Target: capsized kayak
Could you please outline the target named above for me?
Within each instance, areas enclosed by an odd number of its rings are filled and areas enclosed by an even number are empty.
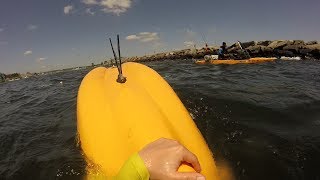
[[[199,60],[194,63],[198,64],[231,64],[229,65],[236,64],[252,64],[256,63],[269,62],[274,61],[278,58],[249,58],[251,59],[239,60],[232,60],[234,59],[226,60],[208,60],[210,61],[203,60]]]
[[[98,170],[93,168],[87,170],[101,173],[108,177],[115,176],[128,158],[148,144],[162,137],[177,140],[197,156],[201,165],[202,169],[201,173],[205,175],[207,179],[218,179],[217,174],[217,169],[212,154],[199,130],[182,103],[168,83],[156,72],[145,65],[129,62],[122,65],[123,74],[127,77],[127,81],[122,84],[116,82],[118,74],[117,68],[108,68],[100,67],[93,70],[86,75],[81,84],[79,89],[77,103],[77,126],[81,147],[86,157],[88,163],[93,163]],[[180,165],[179,172],[190,172],[194,171],[189,165]]]

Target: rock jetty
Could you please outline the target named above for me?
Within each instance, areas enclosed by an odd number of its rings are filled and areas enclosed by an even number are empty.
[[[275,40],[273,41],[267,40],[263,41],[255,41],[245,42],[241,43],[243,48],[247,50],[251,57],[278,57],[282,56],[291,57],[300,57],[303,59],[320,59],[320,45],[317,41],[313,41],[305,42],[302,40]],[[154,61],[168,59],[200,59],[207,55],[217,55],[218,53],[219,46],[209,46],[209,48],[193,49],[185,49],[176,51],[161,53],[139,57],[130,57],[125,59],[125,61],[143,61],[141,62],[150,61]],[[227,54],[236,54],[241,52],[240,47],[235,44],[228,47]]]

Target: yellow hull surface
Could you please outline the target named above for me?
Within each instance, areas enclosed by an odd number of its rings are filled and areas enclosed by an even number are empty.
[[[256,63],[269,62],[274,61],[277,59],[275,58],[249,58],[251,59],[239,60],[209,60],[210,61],[200,60],[196,61],[196,64],[230,64],[228,65],[237,64],[252,64]]]
[[[108,68],[100,67],[93,70],[84,77],[79,89],[77,103],[77,123],[78,133],[82,149],[88,162],[93,163],[100,170],[94,169],[91,171],[99,172],[107,177],[115,176],[128,158],[148,144],[162,137],[177,140],[192,152],[197,155],[201,165],[203,174],[210,180],[217,179],[217,171],[213,157],[203,137],[186,109],[169,84],[156,72],[150,68],[141,64],[129,62],[122,65],[124,76],[127,76],[127,83],[121,84],[116,82],[118,73],[116,68]],[[190,172],[194,170],[187,165],[181,165],[178,172]]]

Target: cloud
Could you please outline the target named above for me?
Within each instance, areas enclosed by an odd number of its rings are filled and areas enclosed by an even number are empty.
[[[96,13],[92,11],[91,8],[87,8],[86,11],[86,13],[91,15],[94,16],[95,14]]]
[[[155,42],[159,40],[160,40],[158,33],[154,32],[142,32],[136,35],[130,35],[126,37],[126,40],[130,41],[133,40],[139,40],[141,42]]]
[[[132,1],[134,0],[81,0],[82,3],[89,6],[96,5],[100,7],[102,12],[115,14],[119,16],[121,14],[126,12],[132,5]],[[69,5],[70,6],[66,6],[64,10],[65,14],[68,14],[73,8],[73,7]],[[90,15],[94,15],[96,13],[89,8],[88,7],[85,11],[86,13]]]
[[[118,15],[125,12],[130,8],[132,4],[132,0],[102,0],[99,5],[103,7],[102,11],[106,13],[112,13]]]
[[[30,50],[26,51],[24,53],[25,56],[33,54],[32,53],[32,51]]]
[[[95,0],[82,0],[83,3],[89,5],[93,5],[100,4]]]
[[[0,32],[3,32],[4,30],[4,28],[0,28]]]
[[[45,57],[44,58],[42,57],[37,59],[36,58],[36,62],[41,63],[49,58]]]
[[[181,36],[182,37],[184,46],[190,47],[194,47],[193,46],[198,44],[200,40],[202,43],[202,38],[198,33],[194,31],[189,28],[182,28],[184,29],[179,29],[178,32]]]
[[[164,50],[167,45],[161,41],[161,40],[158,33],[156,32],[141,32],[137,34],[133,34],[126,37],[126,40],[129,41],[136,41],[142,43],[142,44],[145,49],[146,47],[150,49],[151,47],[152,51],[158,52],[162,50]]]
[[[32,31],[36,30],[37,28],[38,30],[38,26],[36,25],[30,24],[27,26],[27,30]]]
[[[126,40],[138,40],[141,38],[136,35],[130,35],[126,37]]]
[[[67,14],[71,13],[72,9],[73,11],[73,6],[72,5],[68,5],[64,7],[64,14]]]

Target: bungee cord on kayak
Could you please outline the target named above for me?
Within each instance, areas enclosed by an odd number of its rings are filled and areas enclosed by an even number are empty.
[[[116,64],[118,71],[119,72],[118,77],[116,81],[119,83],[125,83],[126,81],[126,77],[123,76],[122,71],[122,66],[121,57],[120,46],[119,35],[117,35],[118,50],[119,60],[119,64],[117,61],[117,57],[113,47],[113,44],[111,38],[109,38],[109,39],[113,53]]]

